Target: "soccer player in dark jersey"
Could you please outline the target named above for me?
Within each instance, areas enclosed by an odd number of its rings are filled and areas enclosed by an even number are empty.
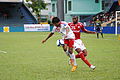
[[[101,35],[103,39],[103,35],[102,31],[103,27],[100,25],[102,24],[100,20],[98,19],[97,18],[94,24],[95,30],[97,33],[97,38],[99,38],[99,32]]]

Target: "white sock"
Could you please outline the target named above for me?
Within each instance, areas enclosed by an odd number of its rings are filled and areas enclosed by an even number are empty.
[[[70,53],[70,59],[73,59],[74,61],[74,65],[76,66],[77,65],[75,55],[73,52],[71,55]]]
[[[66,55],[70,57],[70,53],[68,51],[64,52],[66,53]]]

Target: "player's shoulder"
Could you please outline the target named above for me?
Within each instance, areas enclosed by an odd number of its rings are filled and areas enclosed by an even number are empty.
[[[53,26],[52,31],[56,30],[57,27],[55,26]]]
[[[59,23],[63,26],[68,26],[68,23],[64,21],[62,21]]]
[[[83,25],[83,23],[82,22],[78,22],[79,25]]]
[[[69,26],[73,25],[73,22],[69,22],[68,24]]]
[[[64,21],[59,22],[62,24],[66,24],[67,26],[68,23]]]
[[[68,24],[73,24],[73,22],[68,22]]]
[[[79,22],[78,21],[78,26],[83,27],[84,26],[83,23]]]

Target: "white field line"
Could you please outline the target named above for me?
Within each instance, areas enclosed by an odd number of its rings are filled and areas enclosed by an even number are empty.
[[[8,52],[4,51],[0,50],[0,53],[6,53]]]

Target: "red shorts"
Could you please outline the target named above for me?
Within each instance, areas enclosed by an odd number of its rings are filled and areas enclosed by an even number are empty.
[[[64,39],[64,44],[67,44],[67,46],[73,48],[74,44],[74,39]]]

